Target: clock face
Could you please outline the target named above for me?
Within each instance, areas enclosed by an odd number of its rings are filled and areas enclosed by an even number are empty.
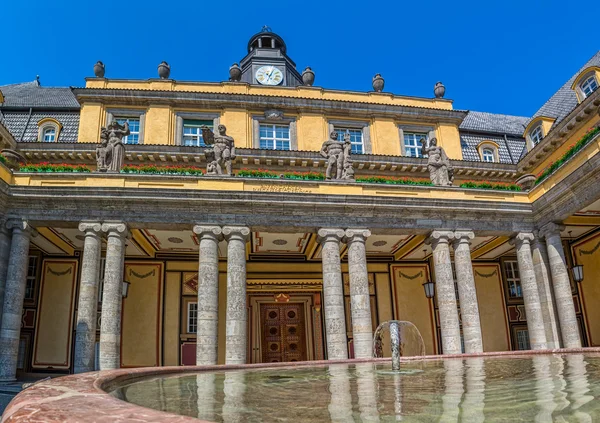
[[[263,85],[279,85],[283,80],[283,74],[280,69],[274,66],[264,66],[257,69],[255,77],[258,82]]]

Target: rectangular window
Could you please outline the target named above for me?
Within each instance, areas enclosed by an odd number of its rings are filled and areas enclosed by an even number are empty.
[[[187,321],[187,332],[190,333],[197,333],[197,316],[198,312],[197,303],[190,302],[189,304],[188,302]]]
[[[136,117],[135,118],[129,117],[116,117],[115,120],[121,125],[128,121],[130,132],[128,136],[123,137],[123,144],[139,144],[140,128],[140,119]]]
[[[289,125],[260,124],[259,129],[259,148],[263,149],[278,150],[291,150],[290,133],[290,129]]]
[[[522,294],[520,278],[518,266],[518,261],[504,261],[505,271],[507,280],[509,297],[512,298],[522,298]]]
[[[206,145],[203,140],[201,128],[203,126],[208,126],[212,131],[213,127],[213,120],[191,120],[183,119],[183,128],[182,145],[188,146],[205,147]]]
[[[520,350],[527,350],[531,349],[529,340],[528,331],[527,329],[519,329],[514,332],[516,332],[517,344],[517,349]]]
[[[404,135],[404,150],[406,156],[415,157],[422,157],[422,145],[419,141],[423,138],[426,140],[429,138],[427,133],[403,131]]]
[[[352,128],[338,127],[334,127],[334,129],[338,134],[338,140],[343,143],[345,134],[350,134],[351,146],[351,154],[364,154],[363,132],[362,129]]]
[[[35,287],[37,276],[37,260],[38,260],[37,256],[29,256],[28,268],[27,273],[25,292],[25,300],[33,300],[35,293]]]

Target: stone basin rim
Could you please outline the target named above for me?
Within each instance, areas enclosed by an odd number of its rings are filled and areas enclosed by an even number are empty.
[[[155,422],[208,422],[194,418],[147,408],[123,401],[108,393],[121,386],[147,377],[164,376],[205,372],[278,368],[320,367],[338,364],[383,363],[391,362],[391,358],[373,358],[371,359],[325,360],[288,363],[264,363],[236,365],[186,366],[173,366],[120,369],[63,376],[48,381],[37,383],[18,394],[8,405],[3,413],[1,422],[27,422],[34,414],[37,421],[43,416],[43,421],[50,422],[90,421],[101,422],[125,421],[134,418],[138,421]],[[579,354],[600,353],[600,347],[494,352],[470,354],[440,355],[431,355],[411,357],[402,357],[401,362],[407,362],[460,359],[480,357],[521,357],[546,354]]]

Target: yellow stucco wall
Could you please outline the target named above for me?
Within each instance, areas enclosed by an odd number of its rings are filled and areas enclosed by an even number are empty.
[[[78,138],[78,142],[91,142],[96,143],[99,141],[100,129],[104,124],[106,120],[106,115],[105,110],[102,104],[86,102],[81,105]]]
[[[473,267],[481,325],[484,351],[506,351],[510,350],[510,344],[501,278],[500,266],[496,264],[479,264],[475,263]]]
[[[179,324],[181,297],[181,273],[177,272],[166,272],[165,282],[164,317],[163,335],[164,343],[163,360],[165,366],[174,366],[179,365],[179,349],[180,329]]]
[[[398,156],[401,155],[401,143],[398,126],[397,122],[392,119],[373,119],[371,126],[371,137],[372,151],[377,154]]]
[[[124,279],[130,282],[128,297],[123,299],[123,311],[121,337],[121,367],[156,366],[161,365],[162,302],[163,262],[126,262]]]
[[[49,259],[43,261],[39,300],[39,310],[37,319],[32,368],[68,369],[71,364],[71,347],[73,331],[73,324],[76,284],[78,280],[78,259]]]
[[[586,317],[586,324],[588,332],[589,342],[589,346],[600,346],[600,307],[597,306],[600,304],[600,235],[596,235],[573,246],[573,254],[575,263],[583,265],[584,271],[584,278],[583,282],[579,284],[582,300],[584,304],[584,310]]]
[[[425,344],[426,354],[437,354],[437,343],[434,328],[433,307],[430,300],[425,297],[422,284],[428,279],[428,269],[426,264],[399,264],[390,266],[391,276],[394,289],[394,296],[397,320],[411,321],[420,332]]]
[[[447,155],[451,159],[461,160],[463,159],[458,128],[456,125],[441,123],[436,126],[436,134],[439,146],[443,147]]]
[[[298,145],[298,150],[305,151],[317,151],[321,149],[323,143],[328,137],[328,129],[326,120],[321,115],[304,113],[299,116],[297,123]]]
[[[242,109],[225,109],[222,113],[220,119],[220,123],[225,125],[227,128],[227,134],[234,138],[236,147],[245,148],[252,148],[252,141],[249,115],[247,111]]]

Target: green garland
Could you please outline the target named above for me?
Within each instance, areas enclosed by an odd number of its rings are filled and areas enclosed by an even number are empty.
[[[370,177],[362,177],[356,178],[356,182],[371,183],[383,184],[406,185],[431,186],[434,184],[431,181],[423,179],[413,179],[393,177],[388,177],[372,176]]]
[[[257,178],[281,179],[302,180],[324,180],[326,176],[322,173],[314,172],[284,172],[280,173],[272,171],[262,169],[254,170],[247,169],[243,169],[238,172],[236,176],[242,177]]]
[[[0,152],[0,162],[4,164],[8,161],[7,160],[6,157],[2,154]]]
[[[131,174],[143,174],[166,175],[200,176],[204,175],[203,169],[192,166],[168,166],[146,165],[126,165],[121,169],[120,173]]]
[[[483,182],[467,181],[460,184],[459,187],[463,188],[482,189],[498,190],[511,191],[522,191],[522,189],[519,185],[515,184],[505,184],[501,183]]]
[[[563,165],[567,161],[578,152],[584,148],[600,131],[600,127],[594,127],[589,130],[577,143],[572,146],[555,162],[554,162],[540,174],[538,176],[535,182],[535,186],[544,180],[551,174]]]
[[[28,164],[20,166],[19,172],[49,173],[61,173],[65,172],[72,173],[88,173],[92,171],[88,166],[84,165],[60,164],[52,164],[45,162],[37,164]]]

